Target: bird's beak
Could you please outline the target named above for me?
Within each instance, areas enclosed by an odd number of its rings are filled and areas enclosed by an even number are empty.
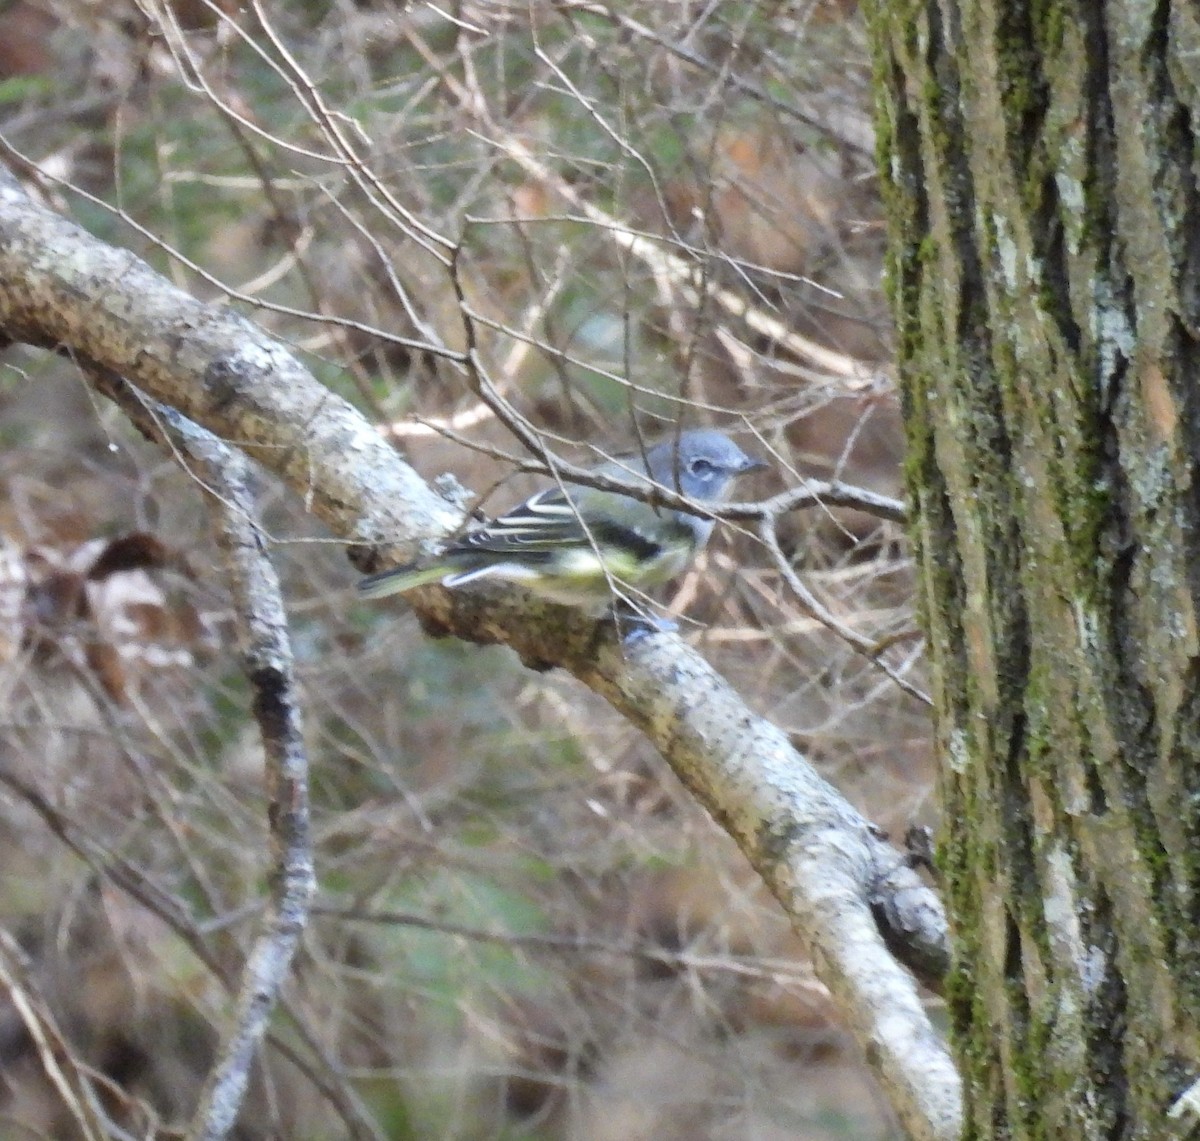
[[[758,470],[766,469],[769,465],[767,461],[756,458],[747,457],[745,461],[740,469],[739,474],[743,474]]]

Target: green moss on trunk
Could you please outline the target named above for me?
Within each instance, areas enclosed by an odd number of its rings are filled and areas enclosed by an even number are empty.
[[[968,1090],[969,1137],[1158,1136],[1181,1081],[1200,1072],[1195,938],[1197,904],[1198,668],[1200,395],[1197,391],[1200,258],[1191,124],[1200,121],[1197,84],[1179,80],[1200,40],[1196,19],[1165,4],[982,0],[902,5],[868,3],[878,102],[879,157],[890,229],[889,294],[895,317],[923,616],[933,657],[945,819],[939,855],[955,929],[958,962],[949,993],[951,1020]]]

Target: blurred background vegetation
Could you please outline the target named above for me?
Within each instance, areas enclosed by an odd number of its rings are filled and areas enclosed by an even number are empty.
[[[854,2],[417,4],[262,0],[12,0],[0,4],[0,154],[57,206],[201,297],[233,304],[294,348],[329,386],[361,407],[429,479],[450,471],[492,513],[529,490],[520,446],[479,393],[480,376],[563,457],[588,460],[676,423],[722,425],[773,465],[750,490],[763,496],[817,475],[899,495],[902,441],[891,379],[865,45]],[[842,1033],[794,935],[739,855],[635,732],[569,678],[529,673],[505,651],[427,640],[402,603],[360,604],[343,550],[265,475],[258,488],[289,605],[311,748],[320,903],[235,1135],[240,1138],[823,1139],[892,1137],[887,1111]],[[171,1136],[192,1108],[266,893],[260,746],[230,636],[228,603],[197,478],[137,437],[64,358],[17,348],[0,357],[0,821],[6,854],[0,886],[0,1138],[82,1136],[46,1060],[58,1048],[95,1073],[107,1113],[134,1137]],[[729,526],[664,602],[684,617],[683,631],[871,817],[895,834],[931,816],[928,714],[794,596],[756,536]],[[810,510],[787,518],[782,551],[837,622],[887,649],[889,664],[921,683],[923,649],[911,616],[912,570],[898,529],[852,511]],[[475,349],[475,375],[447,354]]]

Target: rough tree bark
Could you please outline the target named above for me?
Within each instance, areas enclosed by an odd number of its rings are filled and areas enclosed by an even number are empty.
[[[1200,941],[1197,937],[1200,779],[1200,681],[1197,612],[1200,595],[1200,222],[1195,125],[1200,114],[1200,14],[1181,0],[869,0],[891,244],[889,283],[898,329],[923,609],[933,648],[945,818],[939,856],[957,943],[949,1010],[967,1092],[967,1137],[1165,1137],[1169,1107],[1200,1070]]]

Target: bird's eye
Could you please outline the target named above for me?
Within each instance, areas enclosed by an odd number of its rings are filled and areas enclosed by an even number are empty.
[[[689,467],[690,473],[697,477],[706,478],[714,473],[715,468],[711,461],[701,457],[698,457],[691,460]]]

